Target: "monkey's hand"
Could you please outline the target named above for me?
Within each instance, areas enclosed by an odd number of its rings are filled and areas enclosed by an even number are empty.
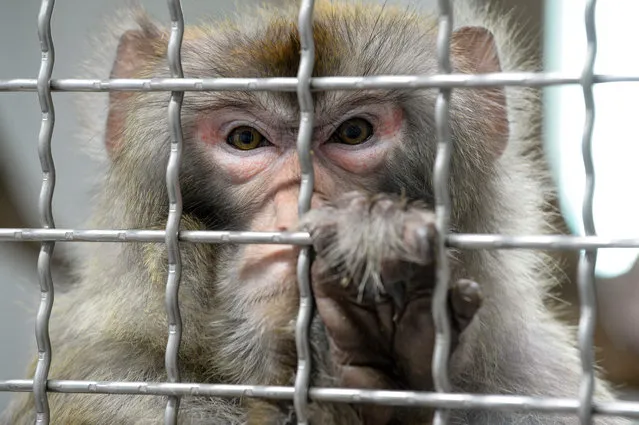
[[[435,335],[431,306],[436,274],[436,234],[433,214],[425,209],[389,195],[369,196],[354,192],[346,195],[333,204],[311,211],[303,220],[303,227],[310,232],[316,256],[312,269],[312,281],[319,314],[325,326],[330,343],[331,357],[340,386],[355,388],[432,390],[433,386],[431,374],[431,364]],[[468,325],[481,305],[481,293],[478,284],[466,279],[452,285],[449,291],[449,310],[452,327],[452,350],[457,346],[458,337]],[[361,410],[367,424],[386,424],[392,416],[392,409],[368,406]]]

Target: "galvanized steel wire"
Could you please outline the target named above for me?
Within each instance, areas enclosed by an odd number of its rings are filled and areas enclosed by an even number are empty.
[[[594,362],[594,335],[596,320],[596,292],[594,279],[597,250],[587,250],[581,252],[578,267],[578,284],[580,300],[580,316],[578,332],[578,340],[581,358],[582,368],[581,380],[579,393],[580,403],[578,415],[582,425],[592,424],[592,410],[595,381]],[[587,53],[582,74],[582,87],[586,110],[582,141],[582,154],[586,177],[585,189],[582,207],[582,214],[586,236],[592,236],[596,235],[593,213],[593,201],[595,185],[595,173],[592,155],[592,138],[595,119],[595,105],[593,91],[593,82],[594,68],[597,52],[597,43],[595,23],[595,14],[596,0],[587,0],[585,15],[585,22],[587,38]]]
[[[432,88],[480,88],[504,86],[546,87],[560,85],[581,85],[582,76],[556,72],[541,73],[529,72],[502,72],[504,73],[468,74],[418,75],[397,76],[393,75],[369,76],[313,77],[310,81],[310,91],[382,89],[403,89],[408,90]],[[53,91],[78,92],[135,91],[143,92],[160,91],[264,91],[297,92],[298,79],[291,77],[275,78],[187,78],[183,79],[165,78],[137,79],[53,79],[50,86]],[[35,91],[37,86],[36,79],[0,79],[0,91]],[[639,76],[632,74],[628,75],[618,74],[596,74],[593,78],[593,84],[600,84],[630,82],[639,82]]]
[[[433,295],[432,306],[432,311],[435,330],[435,343],[432,361],[432,370],[434,387],[437,392],[451,392],[451,385],[448,373],[448,369],[451,341],[451,326],[448,314],[447,302],[450,276],[448,250],[445,244],[445,239],[449,231],[449,224],[451,203],[448,184],[452,141],[450,127],[450,108],[451,88],[440,88],[435,105],[435,121],[438,144],[433,173],[433,180],[435,196],[435,205],[436,225],[438,237],[437,241],[436,282]],[[450,0],[439,0],[439,29],[437,41],[437,56],[439,72],[443,74],[450,74],[452,70],[450,59],[451,38],[453,29],[453,12]],[[433,421],[433,425],[444,425],[448,423],[449,411],[441,409],[436,409]]]
[[[314,187],[314,172],[311,154],[311,143],[314,126],[314,108],[312,95],[310,89],[310,80],[313,70],[315,55],[315,50],[312,25],[314,4],[314,0],[302,0],[298,20],[301,54],[297,77],[298,81],[297,95],[300,111],[300,123],[297,140],[297,150],[299,159],[301,178],[299,193],[298,213],[301,217],[310,209]],[[311,247],[307,245],[300,249],[297,266],[297,275],[300,300],[295,333],[298,364],[295,382],[294,407],[298,424],[305,425],[309,423],[308,393],[310,382],[312,364],[309,331],[313,314],[313,298],[310,280]]]
[[[576,250],[606,248],[639,248],[639,238],[614,238],[594,236],[544,235],[462,234],[450,234],[445,238],[447,247],[472,250],[483,249],[489,250],[508,249]],[[166,232],[162,230],[124,229],[50,229],[4,228],[0,230],[0,242],[50,241],[63,242],[108,242],[121,243],[142,242],[157,243],[164,242]],[[183,242],[221,244],[225,243],[242,244],[273,244],[308,245],[312,242],[308,232],[265,232],[243,231],[205,231],[183,230],[179,232],[178,239]]]
[[[382,404],[410,407],[440,407],[450,409],[466,409],[497,410],[507,412],[536,412],[577,415],[581,400],[572,398],[538,397],[511,395],[483,395],[460,393],[446,393],[403,391],[370,390],[335,388],[317,388],[311,387],[308,394],[310,400],[324,402]],[[282,386],[233,385],[219,384],[113,381],[108,382],[67,380],[48,380],[47,391],[59,393],[123,394],[155,396],[179,395],[184,397],[193,396],[262,398],[267,399],[292,401],[295,394],[295,387]],[[593,412],[602,415],[620,415],[639,419],[639,403],[630,401],[593,402]],[[32,391],[32,380],[20,379],[0,381],[0,391],[27,392]]]
[[[42,184],[39,199],[40,224],[43,228],[50,229],[55,227],[52,211],[52,201],[56,178],[54,161],[52,155],[51,146],[55,117],[55,112],[49,82],[52,76],[55,59],[55,53],[51,31],[51,23],[55,0],[43,0],[38,17],[38,33],[41,49],[41,65],[37,80],[37,87],[38,97],[42,113],[38,144],[38,150],[42,172]],[[49,330],[49,323],[54,301],[54,289],[51,271],[51,261],[55,245],[55,241],[42,241],[37,263],[38,276],[41,290],[41,301],[37,313],[35,334],[38,350],[38,354],[33,383],[33,391],[35,403],[35,424],[49,425],[50,417],[47,390],[47,381],[51,363],[52,351]]]
[[[168,119],[171,135],[170,154],[166,171],[166,182],[169,201],[169,209],[165,235],[168,258],[168,270],[165,300],[168,322],[168,336],[165,357],[165,366],[169,383],[180,382],[178,356],[182,335],[182,323],[180,311],[178,294],[182,272],[182,267],[178,236],[183,207],[180,185],[179,174],[181,162],[183,140],[181,115],[184,92],[178,91],[172,91],[168,107]],[[184,22],[180,0],[168,0],[171,23],[171,31],[168,43],[167,55],[171,76],[175,78],[184,78],[181,59],[181,47],[184,34]],[[169,395],[165,411],[165,424],[170,425],[177,424],[178,413],[180,398],[176,395]]]

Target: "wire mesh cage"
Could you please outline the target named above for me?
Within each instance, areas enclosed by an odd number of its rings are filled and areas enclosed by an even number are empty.
[[[471,75],[453,74],[450,61],[450,42],[454,18],[451,0],[439,0],[438,75],[428,76],[311,77],[314,65],[313,22],[314,1],[301,0],[299,15],[301,58],[297,78],[184,78],[181,57],[184,23],[180,0],[169,0],[171,31],[168,50],[171,78],[94,80],[88,79],[52,79],[55,57],[51,28],[54,0],[43,0],[38,18],[38,30],[43,58],[37,79],[0,80],[0,92],[37,92],[42,115],[38,146],[42,172],[42,183],[39,204],[41,229],[0,228],[0,242],[37,241],[41,243],[37,267],[41,290],[41,301],[36,320],[37,364],[33,379],[0,380],[0,391],[33,392],[35,399],[36,422],[43,425],[51,422],[48,403],[48,392],[79,393],[129,394],[167,397],[165,423],[176,424],[181,397],[201,396],[254,397],[293,401],[298,424],[309,424],[309,400],[342,403],[370,403],[400,406],[426,406],[436,409],[435,424],[445,424],[450,409],[493,409],[505,411],[532,411],[578,415],[583,424],[592,423],[592,415],[616,415],[639,418],[639,403],[627,401],[594,402],[594,359],[593,338],[595,323],[594,267],[598,248],[639,248],[639,240],[596,237],[592,209],[595,179],[591,149],[595,110],[593,88],[595,84],[639,80],[638,76],[596,75],[594,69],[597,47],[595,20],[595,0],[589,0],[584,14],[588,51],[581,75],[518,72]],[[310,283],[310,234],[301,232],[178,231],[183,209],[179,173],[183,142],[181,116],[182,101],[185,91],[285,91],[297,94],[301,115],[297,145],[302,177],[299,200],[299,214],[310,210],[314,182],[310,146],[314,118],[313,91],[380,89],[438,89],[436,109],[437,156],[433,174],[438,232],[441,236],[433,310],[436,338],[432,367],[435,388],[433,392],[391,391],[309,387],[312,369],[308,333],[312,317],[313,299]],[[450,204],[448,183],[451,142],[449,115],[450,93],[456,88],[482,88],[500,86],[546,87],[565,84],[581,85],[586,106],[582,145],[587,184],[582,213],[587,235],[581,237],[549,235],[448,234]],[[580,293],[579,345],[582,365],[582,379],[579,397],[567,399],[520,396],[465,394],[451,392],[447,365],[451,342],[451,331],[447,312],[446,293],[449,284],[448,249],[531,249],[580,250],[578,285]],[[178,355],[182,334],[182,325],[178,294],[182,269],[179,245],[191,243],[292,244],[301,246],[298,264],[300,303],[295,333],[298,361],[295,387],[186,383],[180,382]],[[50,259],[57,242],[144,242],[165,243],[168,251],[168,277],[165,296],[168,327],[165,363],[168,382],[103,382],[48,379],[52,350],[49,335],[49,320],[54,301]],[[82,230],[56,228],[52,212],[56,174],[50,146],[56,118],[51,91],[80,92],[143,91],[170,91],[168,117],[171,130],[171,152],[166,174],[166,185],[170,201],[166,230],[133,229],[129,230],[88,229]]]

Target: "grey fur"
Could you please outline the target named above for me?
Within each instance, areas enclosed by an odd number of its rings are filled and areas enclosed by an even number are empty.
[[[452,279],[471,277],[483,285],[485,303],[451,360],[451,374],[457,390],[490,393],[575,397],[579,391],[580,365],[572,330],[559,322],[544,304],[554,281],[548,277],[549,261],[538,253],[523,251],[456,252]],[[162,381],[166,328],[162,294],[166,275],[164,245],[91,244],[77,251],[76,288],[56,301],[51,326],[53,349],[52,379],[69,379]],[[242,292],[236,265],[246,247],[190,245],[182,244],[184,269],[180,300],[185,329],[180,356],[182,379],[193,382],[291,385],[295,368],[293,336],[294,304],[290,319],[274,324],[254,311],[251,295]],[[452,223],[453,231],[516,234],[540,234],[550,229],[543,211],[550,196],[542,162],[534,153],[538,128],[538,96],[534,91],[522,88],[507,88],[511,139],[505,152],[495,163],[488,162],[478,117],[469,108],[478,96],[470,91],[455,91],[452,108],[454,145],[451,186],[454,203]],[[168,155],[167,93],[150,93],[135,97],[128,105],[132,121],[126,128],[124,153],[107,165],[90,228],[164,228],[168,203],[163,178]],[[317,72],[338,75],[435,73],[436,18],[408,10],[395,14],[367,5],[367,13],[358,15],[324,14],[320,21],[343,39],[346,53]],[[190,145],[196,112],[211,109],[217,101],[270,110],[294,123],[299,118],[294,96],[262,93],[188,93],[185,97],[183,121],[186,144],[182,178],[185,195],[185,228],[241,229],[255,211],[254,193],[238,191],[231,197],[216,168],[203,160],[196,146]],[[406,144],[388,163],[381,180],[359,180],[337,173],[345,189],[401,191],[432,206],[431,167],[435,153],[433,110],[435,91],[379,93],[373,102],[394,102],[403,106],[409,126],[405,134]],[[264,11],[239,18],[230,25],[208,27],[206,37],[185,41],[183,56],[185,76],[294,76],[297,64],[293,57],[289,68],[267,69],[248,59],[240,68],[229,62],[229,52],[236,46],[250,46],[268,36],[281,41],[292,33],[267,33],[268,26],[281,14],[294,29],[297,11],[293,8]],[[147,424],[161,422],[164,400],[159,397],[50,394],[53,423],[86,424]],[[181,424],[219,424],[274,423],[287,415],[267,405],[208,398],[184,398],[180,411]],[[457,26],[479,24],[496,34],[504,70],[530,68],[525,49],[504,19],[467,6],[456,10]],[[576,419],[536,415],[509,415],[491,412],[455,413],[453,424],[577,424]],[[355,413],[346,406],[329,407],[313,404],[313,424],[358,424]],[[316,94],[316,114],[321,118],[339,115],[338,104],[359,101],[362,92]],[[108,26],[110,37],[100,43],[112,50],[96,60],[101,79],[108,76],[107,58],[115,49],[119,35],[137,13],[127,13]],[[34,422],[31,395],[19,395],[5,415],[3,424],[19,425]],[[320,324],[316,319],[313,343],[317,366],[315,383],[331,383]],[[90,138],[102,140],[104,120],[95,118],[95,109],[88,108]],[[612,398],[606,383],[597,381],[598,399]],[[154,75],[168,75],[165,59],[154,64]],[[264,421],[247,416],[256,405],[264,409]],[[626,423],[618,418],[598,419],[598,425]],[[386,241],[367,240],[372,250]],[[215,215],[202,217],[202,209]]]

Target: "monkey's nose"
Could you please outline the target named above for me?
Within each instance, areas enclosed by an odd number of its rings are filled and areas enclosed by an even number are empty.
[[[299,204],[298,191],[289,191],[278,193],[275,198],[276,217],[275,230],[278,231],[293,231],[297,229],[299,219],[298,210]],[[323,202],[320,197],[314,194],[311,200],[311,208],[318,208],[322,206]]]
[[[275,207],[276,217],[275,227],[276,231],[288,231],[295,228],[298,222],[298,196],[297,191],[291,190],[288,190],[277,193],[275,197]]]

